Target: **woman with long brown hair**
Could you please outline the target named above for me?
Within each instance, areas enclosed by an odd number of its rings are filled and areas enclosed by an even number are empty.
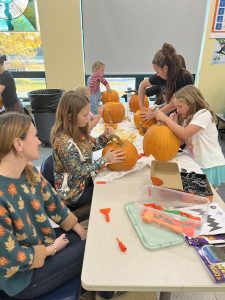
[[[171,44],[164,43],[162,47],[155,55],[152,61],[154,71],[155,70],[156,74],[150,77],[145,79],[140,83],[138,92],[139,98],[140,107],[144,107],[144,98],[147,88],[156,85],[160,85],[162,89],[165,104],[160,110],[165,113],[169,113],[176,109],[172,99],[173,94],[177,91],[184,86],[193,84],[193,78],[190,72],[183,68],[182,61],[180,57],[176,52],[175,48]],[[143,112],[142,115],[143,119],[150,119],[155,116],[154,111],[150,110],[147,112]]]

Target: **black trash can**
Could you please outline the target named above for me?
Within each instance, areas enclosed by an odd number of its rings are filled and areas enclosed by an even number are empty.
[[[50,144],[50,135],[51,129],[55,121],[55,116],[58,103],[64,91],[63,89],[40,89],[42,90],[37,90],[29,92],[28,93],[28,97],[30,101],[33,114],[39,138],[43,144]]]

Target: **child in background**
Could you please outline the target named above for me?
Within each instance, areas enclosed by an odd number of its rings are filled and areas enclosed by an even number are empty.
[[[90,112],[89,115],[90,119],[89,123],[89,127],[90,131],[95,127],[102,117],[103,111],[103,106],[99,106],[98,109],[98,114],[96,115]],[[87,87],[79,87],[74,90],[84,96],[86,96],[89,100],[90,98],[90,89]]]
[[[173,113],[170,117],[166,116],[162,111],[158,111],[155,113],[157,119],[163,122],[180,138],[185,140],[188,149],[193,158],[201,168],[204,174],[206,174],[209,182],[215,186],[218,186],[225,181],[225,160],[218,141],[218,132],[215,121],[216,121],[215,115],[199,90],[194,85],[187,85],[174,94],[173,100],[177,110],[177,113]],[[183,121],[183,126],[178,125],[176,121],[178,115]]]
[[[57,191],[67,206],[72,210],[91,203],[93,190],[92,176],[100,171],[108,164],[122,161],[124,158],[124,152],[120,150],[108,151],[106,155],[93,162],[92,159],[93,151],[103,148],[109,141],[110,137],[113,132],[113,129],[109,127],[106,128],[104,133],[97,138],[92,138],[89,134],[89,123],[90,101],[86,96],[74,91],[67,91],[62,97],[59,102],[56,114],[56,118],[52,133],[52,141],[54,166],[55,186]]]
[[[109,83],[103,78],[105,67],[104,63],[97,61],[92,65],[92,75],[89,77],[88,82],[88,86],[90,90],[90,97],[91,111],[94,115],[98,114],[98,111],[99,103],[101,100],[100,83],[102,83],[106,88],[107,92],[111,92]]]

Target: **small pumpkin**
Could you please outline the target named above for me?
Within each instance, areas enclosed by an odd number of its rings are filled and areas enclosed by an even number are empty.
[[[144,136],[143,143],[143,147],[144,153],[146,156],[153,155],[156,160],[162,161],[166,161],[170,160],[175,157],[178,152],[180,144],[180,139],[173,133],[169,127],[163,124],[157,123],[157,124],[150,126]]]
[[[132,169],[135,165],[138,159],[138,152],[136,148],[130,141],[126,140],[121,140],[118,136],[114,135],[113,134],[112,141],[110,142],[103,148],[102,155],[103,157],[110,150],[123,150],[125,154],[124,153],[125,158],[122,162],[110,164],[106,167],[114,171],[124,171]]]
[[[103,107],[103,118],[105,123],[106,123],[114,124],[122,122],[125,116],[125,109],[122,103],[114,102],[107,102]]]
[[[156,124],[156,119],[154,118],[146,121],[142,120],[141,116],[140,115],[143,111],[146,112],[148,111],[148,108],[144,108],[137,110],[134,114],[134,123],[136,128],[139,129],[139,127],[147,128],[154,124]]]
[[[109,91],[111,92],[104,91],[102,94],[101,99],[103,104],[107,103],[108,102],[120,102],[120,98],[118,92],[114,90]]]
[[[138,94],[133,94],[130,99],[129,104],[130,110],[131,112],[135,112],[140,109],[139,100]],[[146,95],[144,98],[144,105],[147,109],[149,106],[149,101]]]

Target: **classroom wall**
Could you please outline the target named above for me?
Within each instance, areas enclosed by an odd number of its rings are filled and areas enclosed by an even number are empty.
[[[78,86],[84,85],[84,67],[83,50],[81,25],[80,2],[79,0],[67,0],[64,2],[60,0],[38,0],[37,2],[39,15],[41,36],[43,53],[44,53],[45,69],[47,88],[62,88],[66,90],[73,89]]]
[[[225,112],[225,64],[220,64],[212,65],[211,63],[214,51],[215,44],[215,40],[210,38],[210,34],[212,26],[213,21],[213,17],[215,6],[216,0],[210,1],[209,12],[207,22],[207,27],[205,37],[203,41],[202,50],[202,54],[199,66],[199,70],[197,75],[198,81],[197,79],[197,84],[200,89],[212,108],[216,112]]]

